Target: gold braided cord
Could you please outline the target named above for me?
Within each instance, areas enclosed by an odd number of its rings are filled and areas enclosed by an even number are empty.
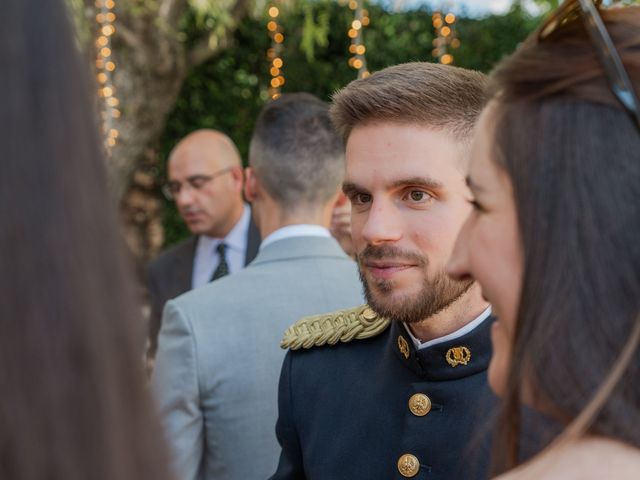
[[[388,319],[380,317],[366,304],[358,307],[320,315],[306,317],[298,321],[286,330],[280,345],[283,349],[297,350],[302,348],[307,349],[317,346],[334,345],[340,342],[346,343],[356,339],[364,339],[373,337],[383,332],[391,323]]]

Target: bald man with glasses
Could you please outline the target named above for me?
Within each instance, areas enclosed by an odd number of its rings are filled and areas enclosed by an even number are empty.
[[[251,218],[251,210],[242,198],[243,174],[240,156],[232,140],[221,132],[206,129],[193,132],[178,143],[170,154],[168,165],[168,180],[162,189],[165,196],[174,201],[179,213],[193,236],[161,253],[148,267],[147,280],[151,303],[149,356],[153,357],[157,349],[157,339],[161,324],[162,311],[167,301],[181,294],[224,276],[238,272],[256,256],[261,237]]]

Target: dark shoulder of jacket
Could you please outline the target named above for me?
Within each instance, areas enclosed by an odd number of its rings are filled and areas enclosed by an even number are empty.
[[[158,270],[162,270],[164,266],[173,262],[175,258],[183,256],[188,257],[193,255],[195,249],[197,237],[196,236],[192,236],[164,250],[156,257],[147,264],[147,270],[148,274]]]

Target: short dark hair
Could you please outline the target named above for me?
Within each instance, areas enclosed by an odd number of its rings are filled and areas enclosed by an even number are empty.
[[[322,206],[336,194],[344,176],[344,147],[329,118],[328,105],[311,94],[303,93],[285,94],[265,106],[258,117],[250,146],[249,163],[271,197],[287,210]]]
[[[331,118],[345,141],[355,126],[378,121],[405,124],[414,124],[449,130],[458,136],[467,139],[474,126],[485,103],[486,76],[479,72],[455,67],[423,62],[412,62],[389,67],[362,79],[355,80],[334,95],[332,99]]]
[[[594,46],[581,20],[565,24],[541,43],[530,37],[511,57],[502,62],[492,74],[494,157],[497,165],[511,178],[524,257],[524,275],[510,369],[495,449],[496,471],[506,470],[517,464],[521,394],[524,381],[535,396],[533,405],[542,405],[568,424],[579,418],[570,431],[610,437],[640,448],[640,352],[638,346],[640,294],[640,135],[631,119],[612,94]],[[637,91],[640,84],[640,7],[602,10],[602,16]],[[632,352],[630,357],[621,357],[622,350]],[[590,403],[595,398],[603,403]]]

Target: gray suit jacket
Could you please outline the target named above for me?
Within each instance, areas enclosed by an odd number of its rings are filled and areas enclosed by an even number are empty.
[[[276,470],[280,450],[274,431],[277,415],[277,395],[279,375],[285,352],[279,346],[284,329],[301,317],[362,304],[363,299],[356,266],[332,237],[294,237],[280,240],[266,246],[245,270],[187,293],[167,303],[163,318],[153,382],[179,480],[214,479],[254,480],[266,478]]]
[[[157,340],[161,325],[162,311],[167,301],[191,290],[194,257],[198,236],[193,236],[164,251],[153,261],[149,264],[146,274],[146,279],[150,300],[151,310],[149,322],[149,353],[152,357],[157,349]],[[249,264],[256,256],[260,242],[260,234],[252,219],[249,224],[245,257],[245,265]]]

